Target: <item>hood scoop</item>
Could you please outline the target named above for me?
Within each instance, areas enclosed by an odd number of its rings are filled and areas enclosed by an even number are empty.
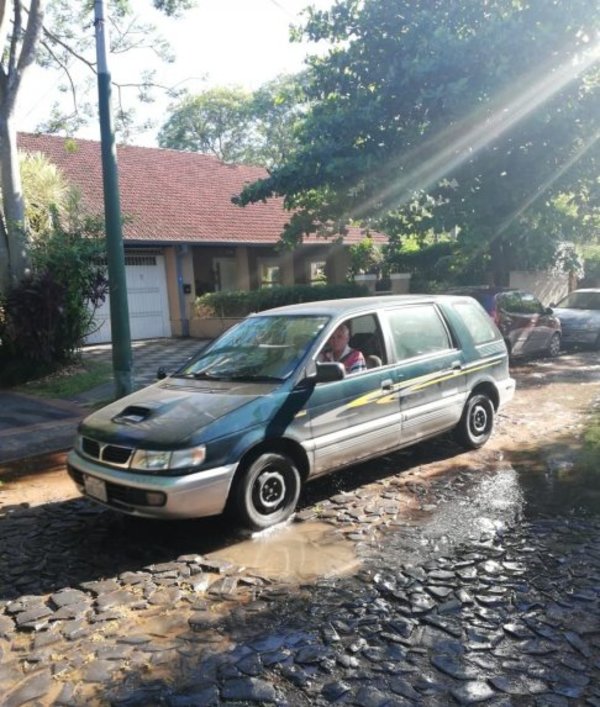
[[[112,418],[114,422],[129,423],[140,423],[147,419],[151,414],[153,412],[151,408],[133,405],[127,407],[121,412]]]
[[[179,396],[167,401],[156,401],[152,400],[146,401],[142,404],[133,404],[128,406],[111,418],[113,422],[120,423],[129,423],[138,424],[146,421],[150,418],[168,414],[173,408],[177,408],[185,398],[187,396]]]

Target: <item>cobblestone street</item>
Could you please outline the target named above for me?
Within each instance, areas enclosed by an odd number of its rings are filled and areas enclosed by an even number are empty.
[[[260,704],[303,705],[348,704],[364,706],[477,704],[502,705],[600,705],[600,506],[591,492],[568,484],[573,454],[586,417],[600,396],[598,354],[584,353],[517,366],[518,394],[501,418],[492,444],[468,455],[445,439],[346,470],[308,486],[293,524],[252,538],[237,535],[220,518],[164,524],[125,518],[78,498],[30,506],[4,505],[0,514],[0,692],[2,705],[181,705]]]

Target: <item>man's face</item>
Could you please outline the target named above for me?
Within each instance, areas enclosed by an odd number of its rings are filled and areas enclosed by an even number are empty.
[[[334,331],[329,340],[330,345],[335,356],[338,357],[341,355],[349,341],[349,330],[345,325],[341,325]]]

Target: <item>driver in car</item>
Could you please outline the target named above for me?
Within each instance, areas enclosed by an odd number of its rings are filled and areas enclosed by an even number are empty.
[[[343,364],[347,373],[355,373],[366,369],[366,363],[362,352],[349,346],[350,332],[349,327],[345,324],[341,324],[335,330],[330,337],[321,354],[319,360],[322,362],[339,362]]]

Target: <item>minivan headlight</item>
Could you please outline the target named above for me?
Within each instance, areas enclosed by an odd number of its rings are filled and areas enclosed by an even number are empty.
[[[130,467],[135,469],[150,470],[161,470],[168,469],[171,456],[171,452],[167,451],[157,451],[138,449],[135,452],[131,462]]]
[[[160,451],[139,449],[135,451],[130,466],[133,469],[153,471],[194,467],[201,465],[204,461],[206,457],[206,447],[203,445],[195,447],[181,450],[172,451]]]
[[[195,467],[200,465],[206,460],[206,448],[203,444],[199,446],[182,450],[173,451],[171,457],[170,468],[176,468]]]

